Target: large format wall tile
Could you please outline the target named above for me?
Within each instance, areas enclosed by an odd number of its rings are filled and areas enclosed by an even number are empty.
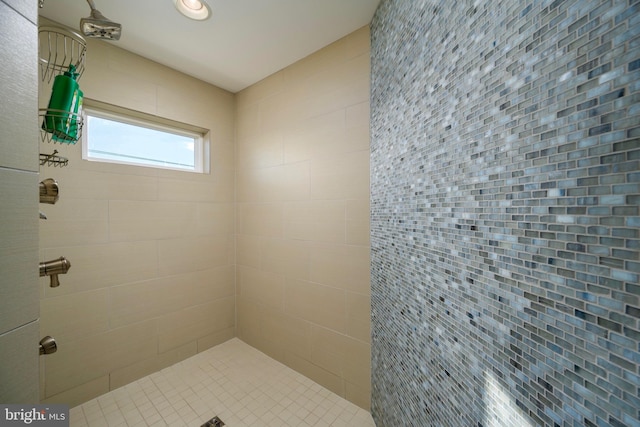
[[[37,96],[37,65],[35,61],[37,52],[37,27],[24,17],[34,17],[33,1],[28,6],[26,1],[12,1],[11,7],[4,2],[0,2],[0,26],[3,30],[0,34],[0,74],[4,76],[2,88],[4,101],[0,105],[0,147],[2,154],[0,158],[0,167],[33,171],[38,171],[38,145],[39,131],[36,120],[38,115],[37,106],[34,100]]]
[[[0,312],[0,334],[14,329],[38,318],[38,289],[37,285],[38,273],[38,243],[37,192],[38,186],[37,173],[0,168],[0,193],[3,199],[0,206],[0,299],[4,302]]]
[[[365,307],[370,295],[369,272],[369,35],[368,27],[364,27],[237,94],[237,253],[238,337],[364,408],[369,408],[369,309]],[[365,350],[350,354],[316,345],[315,327],[325,328],[340,337],[358,342]],[[328,342],[332,347],[338,339]]]
[[[0,371],[0,401],[4,404],[15,404],[38,403],[38,359],[39,321],[34,321],[13,330],[9,333],[0,334],[0,358],[3,362],[3,367]]]
[[[4,1],[0,2],[0,71],[2,75],[2,102],[0,106],[0,350],[0,403],[30,404],[39,402],[38,371],[39,314],[38,275],[38,135],[37,86],[37,2],[25,0]]]

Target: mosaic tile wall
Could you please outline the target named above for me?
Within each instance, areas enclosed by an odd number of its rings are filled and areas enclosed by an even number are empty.
[[[371,186],[372,268],[372,412],[378,426],[638,426],[640,406],[640,2],[636,1],[565,0],[488,1],[383,0],[372,22]]]

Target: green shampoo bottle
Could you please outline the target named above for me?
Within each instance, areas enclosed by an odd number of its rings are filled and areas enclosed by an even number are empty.
[[[55,77],[51,95],[46,114],[43,123],[42,127],[45,131],[52,133],[54,141],[75,143],[77,140],[77,116],[82,100],[82,92],[77,81],[78,74],[74,65],[70,65],[68,70],[62,74]]]

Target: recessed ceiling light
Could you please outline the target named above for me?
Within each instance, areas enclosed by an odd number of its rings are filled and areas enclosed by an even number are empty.
[[[211,12],[210,8],[207,3],[203,0],[174,0],[174,3],[177,10],[185,16],[191,19],[198,20],[206,20],[211,16]]]

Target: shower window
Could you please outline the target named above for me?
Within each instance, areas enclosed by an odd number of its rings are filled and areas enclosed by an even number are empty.
[[[205,161],[206,141],[207,131],[195,127],[119,108],[105,109],[84,106],[83,158],[90,161],[96,161],[204,173],[209,172]]]

